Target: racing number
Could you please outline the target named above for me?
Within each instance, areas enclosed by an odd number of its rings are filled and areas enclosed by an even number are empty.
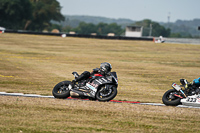
[[[195,98],[187,98],[186,101],[189,102],[196,102],[197,99]]]

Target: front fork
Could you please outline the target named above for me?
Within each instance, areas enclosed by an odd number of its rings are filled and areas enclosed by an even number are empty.
[[[185,99],[187,97],[185,93],[184,94],[183,90],[180,90],[180,92],[184,95]]]
[[[177,94],[173,94],[173,95],[182,99],[183,97]],[[181,90],[180,89],[181,94],[183,94],[185,98],[187,97],[185,93]]]

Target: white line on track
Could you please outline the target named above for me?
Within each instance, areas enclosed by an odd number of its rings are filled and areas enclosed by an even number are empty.
[[[16,93],[12,93],[0,92],[0,95],[7,96],[17,96],[28,97],[43,98],[54,98],[54,96],[46,96],[34,94],[30,94]],[[160,106],[166,106],[164,104],[158,103],[131,103],[134,104],[145,105]],[[196,108],[200,109],[200,107],[187,106],[183,105],[179,105],[175,107],[188,108]],[[73,99],[68,99],[71,100]]]

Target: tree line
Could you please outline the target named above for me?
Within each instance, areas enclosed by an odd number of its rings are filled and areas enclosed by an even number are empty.
[[[42,30],[51,26],[51,20],[59,21],[63,21],[65,19],[63,15],[60,13],[61,9],[60,3],[56,0],[0,0],[0,26],[2,26],[8,29],[18,29],[25,30],[42,31]]]
[[[200,23],[200,19],[196,19],[198,18],[191,20],[178,20],[175,22],[157,22],[162,26],[164,26],[165,30],[170,29],[170,33],[169,37],[186,38],[199,38],[200,36],[200,30],[198,30],[199,25]],[[108,24],[112,23],[116,23],[122,27],[124,30],[126,26],[134,25],[136,22],[136,21],[129,19],[117,19],[102,17],[91,16],[81,15],[65,15],[65,21],[62,21],[60,24],[64,27],[69,26],[74,28],[79,26],[79,23],[83,21],[83,22],[96,24],[96,25],[101,22],[108,23]],[[149,25],[142,29],[148,34],[150,30],[150,25]],[[151,24],[153,30],[155,27],[155,25]],[[143,19],[142,21],[144,21]]]
[[[61,8],[60,3],[56,0],[0,0],[0,26],[4,27],[7,29],[22,30],[41,31],[46,30],[50,31],[53,29],[57,29],[61,31],[62,32],[68,32],[73,31],[79,34],[88,34],[95,33],[98,35],[105,35],[109,33],[113,33],[116,35],[124,35],[125,33],[125,28],[123,28],[119,25],[115,23],[109,23],[111,24],[101,22],[101,23],[96,24],[83,22],[79,23],[78,27],[63,26],[60,24],[53,24],[52,21],[55,21],[60,22],[65,20],[65,18],[61,13]],[[148,19],[144,19],[146,20],[139,21],[132,24],[132,25],[139,26],[143,26],[143,36],[159,36],[161,35],[165,37],[169,37],[171,34],[170,28],[166,28],[158,23],[150,20]]]
[[[102,23],[102,22],[96,25],[92,23],[88,23],[82,22],[75,28],[68,26],[63,27],[58,25],[54,27],[66,32],[73,31],[80,34],[88,34],[95,33],[98,35],[105,35],[109,33],[113,33],[116,35],[124,35],[125,33],[125,29],[115,23],[108,24],[106,23]],[[144,19],[146,20],[139,21],[132,24],[130,25],[135,26],[143,26],[143,32],[142,36],[162,36],[169,37],[171,32],[169,28],[166,29],[165,27],[160,25],[159,23],[152,21],[148,19]]]
[[[98,35],[107,35],[109,33],[114,33],[116,35],[121,35],[125,30],[120,27],[122,26],[115,24],[117,23],[113,23],[109,24],[101,22],[102,23],[96,24],[90,23],[80,22],[78,26],[74,28],[69,26],[62,27],[62,26],[57,25],[57,29],[58,27],[61,31],[66,32],[68,32],[73,31],[79,34],[87,34],[96,33]]]

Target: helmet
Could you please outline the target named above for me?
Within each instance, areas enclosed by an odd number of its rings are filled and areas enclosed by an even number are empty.
[[[101,72],[105,73],[105,74],[110,72],[112,68],[111,64],[107,62],[103,62],[105,63],[101,63],[100,68]]]

